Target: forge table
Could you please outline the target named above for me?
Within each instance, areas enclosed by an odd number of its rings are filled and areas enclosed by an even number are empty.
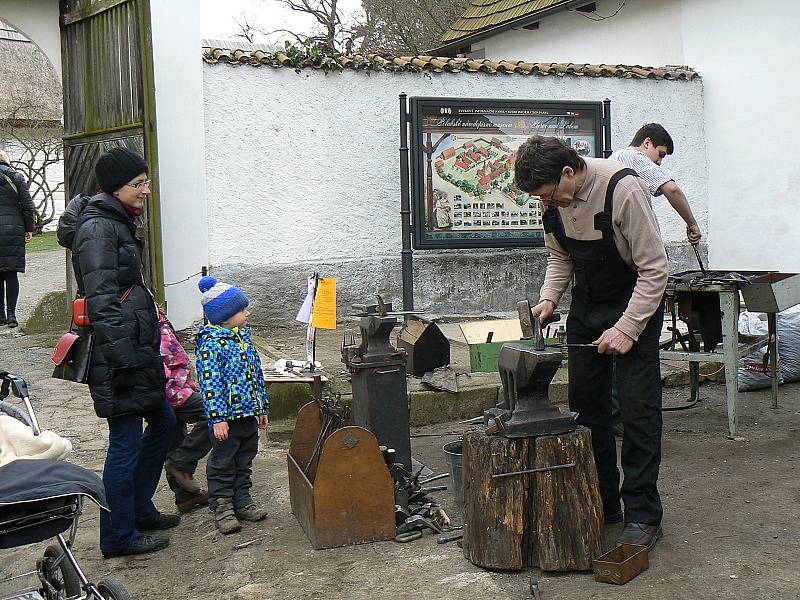
[[[704,274],[698,271],[677,274],[670,277],[665,298],[669,302],[675,300],[676,293],[687,292],[718,295],[722,324],[722,336],[721,349],[714,351],[687,351],[668,349],[660,351],[660,359],[689,362],[690,367],[692,392],[692,398],[696,400],[699,393],[699,362],[722,362],[725,368],[728,433],[730,438],[735,438],[737,430],[738,374],[738,360],[759,348],[767,346],[769,351],[772,400],[771,407],[777,409],[778,363],[776,313],[800,303],[800,275],[783,273],[745,273],[729,274],[716,272]],[[767,314],[768,332],[766,336],[739,336],[738,325],[740,305],[740,290],[747,309],[753,312],[762,312]]]

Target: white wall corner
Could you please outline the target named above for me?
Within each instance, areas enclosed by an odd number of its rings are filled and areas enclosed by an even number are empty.
[[[169,318],[178,330],[203,317],[197,285],[198,276],[191,277],[208,263],[208,229],[206,204],[204,108],[203,103],[203,63],[201,57],[200,6],[195,0],[151,1],[151,19],[154,71],[159,173],[165,289]]]

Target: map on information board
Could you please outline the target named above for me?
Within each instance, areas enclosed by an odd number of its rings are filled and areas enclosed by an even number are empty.
[[[517,149],[532,133],[560,137],[582,156],[599,156],[601,104],[584,102],[562,103],[538,101],[466,100],[435,98],[411,98],[412,131],[412,152],[411,169],[415,224],[415,248],[438,248],[494,246],[534,246],[543,244],[541,213],[538,198],[521,191],[514,186],[514,167]]]

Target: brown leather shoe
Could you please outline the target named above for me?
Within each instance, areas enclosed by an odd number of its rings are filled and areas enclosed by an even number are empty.
[[[202,490],[200,483],[194,478],[193,474],[180,470],[168,461],[164,466],[165,470],[178,484],[183,489],[193,494],[199,494]]]
[[[649,551],[653,549],[657,541],[664,534],[660,525],[651,525],[640,523],[626,523],[621,535],[617,538],[616,545],[626,544],[646,546]]]
[[[191,512],[199,508],[208,506],[208,492],[205,490],[201,490],[200,493],[184,497],[176,494],[175,503],[177,508],[180,513],[186,513]]]

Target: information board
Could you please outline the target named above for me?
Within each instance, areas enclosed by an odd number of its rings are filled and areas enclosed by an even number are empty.
[[[582,156],[602,157],[601,102],[436,98],[410,97],[412,209],[414,217],[414,249],[483,247],[544,246],[539,198],[520,191],[514,184],[514,165],[518,147],[533,134],[560,137]]]

